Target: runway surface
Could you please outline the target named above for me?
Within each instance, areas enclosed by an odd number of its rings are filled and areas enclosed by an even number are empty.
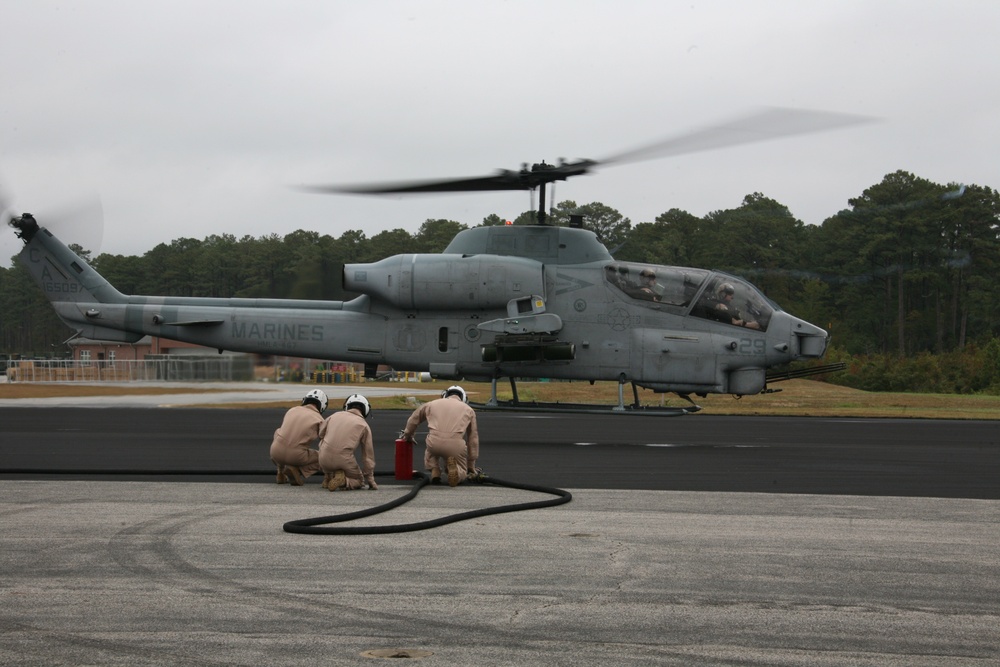
[[[480,414],[484,469],[499,478],[568,488],[574,500],[558,507],[491,516],[410,534],[360,536],[293,535],[281,531],[286,521],[358,510],[398,497],[411,487],[382,476],[378,492],[326,493],[314,477],[302,489],[274,483],[266,449],[284,411],[171,408],[0,407],[0,571],[0,662],[5,664],[206,665],[350,665],[402,659],[437,665],[995,665],[1000,654],[1000,504],[997,423],[906,420],[840,420],[690,416],[674,418]],[[537,500],[540,495],[495,486],[426,487],[414,501],[359,525],[420,521],[483,507]],[[407,414],[378,411],[373,420],[379,470],[392,470],[394,439]]]
[[[480,465],[494,476],[535,484],[584,488],[797,493],[1000,499],[1000,423],[986,421],[906,420],[688,416],[667,418],[608,415],[531,415],[511,413],[478,413],[482,443]],[[0,409],[0,478],[9,477],[3,471],[29,469],[44,477],[44,470],[85,471],[119,472],[103,479],[121,478],[120,472],[141,472],[171,472],[170,480],[257,481],[272,470],[267,455],[273,430],[280,424],[283,409],[71,408]],[[372,420],[378,470],[394,471],[394,440],[409,414],[402,411],[375,411]]]

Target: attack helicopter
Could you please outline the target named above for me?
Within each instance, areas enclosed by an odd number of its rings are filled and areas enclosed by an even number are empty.
[[[18,257],[74,336],[129,344],[149,335],[225,350],[363,363],[366,377],[374,377],[380,364],[451,380],[490,381],[493,394],[481,409],[597,410],[623,414],[682,414],[700,409],[691,397],[713,393],[747,395],[770,391],[767,383],[793,376],[768,371],[794,361],[822,358],[828,344],[828,332],[786,312],[745,279],[713,270],[617,261],[578,215],[565,227],[546,224],[545,186],[608,165],[846,126],[866,120],[856,116],[787,110],[770,110],[600,160],[558,161],[478,177],[367,185],[302,187],[309,192],[368,195],[489,190],[538,190],[537,226],[486,226],[462,230],[441,254],[401,254],[370,263],[344,265],[342,287],[359,296],[345,301],[144,296],[122,294],[29,213],[11,217],[9,224],[25,245]],[[619,402],[615,406],[543,405],[518,400],[516,379],[617,381]],[[659,393],[674,392],[688,401],[682,408],[640,406],[639,387]],[[497,381],[508,378],[514,399],[502,402],[497,396]],[[626,403],[624,385],[631,385],[634,401]],[[794,375],[830,372],[829,365]]]

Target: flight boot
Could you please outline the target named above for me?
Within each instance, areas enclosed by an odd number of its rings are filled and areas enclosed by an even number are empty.
[[[280,465],[277,465],[276,482],[278,484],[284,484],[288,482],[288,478],[287,477],[284,470],[284,466]]]
[[[431,469],[431,475],[430,484],[435,485],[441,485],[441,472],[439,467],[435,467]]]
[[[327,484],[327,489],[330,491],[347,490],[346,481],[346,476],[344,470],[337,470],[330,478]]]
[[[285,466],[285,471],[288,476],[289,483],[295,486],[302,486],[304,483],[304,479],[299,468],[295,466]]]
[[[450,487],[454,487],[458,485],[459,481],[459,476],[457,462],[456,458],[450,455],[446,460],[448,483]]]

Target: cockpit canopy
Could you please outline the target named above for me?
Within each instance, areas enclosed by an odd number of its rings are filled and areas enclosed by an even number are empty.
[[[710,272],[700,269],[658,266],[625,262],[615,262],[605,266],[605,279],[613,287],[635,299],[685,308],[689,306]]]
[[[569,227],[547,226],[503,225],[470,228],[459,232],[443,252],[464,255],[487,254],[528,258],[547,264],[580,264],[612,260],[612,256],[592,231]]]
[[[668,306],[693,316],[765,332],[775,308],[752,284],[733,276],[701,269],[682,267],[671,267],[625,262],[613,262],[605,265],[604,278],[610,287],[648,307]]]
[[[714,273],[708,282],[691,313],[694,317],[701,317],[733,325],[762,331],[766,331],[775,308],[754,285],[737,278],[724,274]]]

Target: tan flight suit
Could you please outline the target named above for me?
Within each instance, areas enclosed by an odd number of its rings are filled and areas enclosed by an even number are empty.
[[[320,430],[319,463],[325,474],[330,475],[341,469],[346,474],[346,489],[359,489],[366,481],[372,489],[377,488],[374,482],[375,463],[372,432],[368,424],[357,409],[352,409],[335,413],[326,420]],[[362,448],[362,467],[359,468],[354,452],[360,444]]]
[[[270,457],[276,466],[294,466],[299,468],[304,479],[320,471],[318,451],[310,448],[311,444],[319,438],[319,431],[324,422],[318,408],[311,404],[292,407],[286,414],[280,427],[275,431],[270,450]]]
[[[475,468],[479,450],[479,439],[475,411],[461,400],[459,396],[454,395],[426,403],[412,413],[406,424],[403,434],[404,438],[411,439],[418,425],[426,420],[429,430],[426,442],[424,462],[427,469],[438,473],[445,468],[443,459],[452,456],[456,459],[459,483],[465,480],[469,469]]]

